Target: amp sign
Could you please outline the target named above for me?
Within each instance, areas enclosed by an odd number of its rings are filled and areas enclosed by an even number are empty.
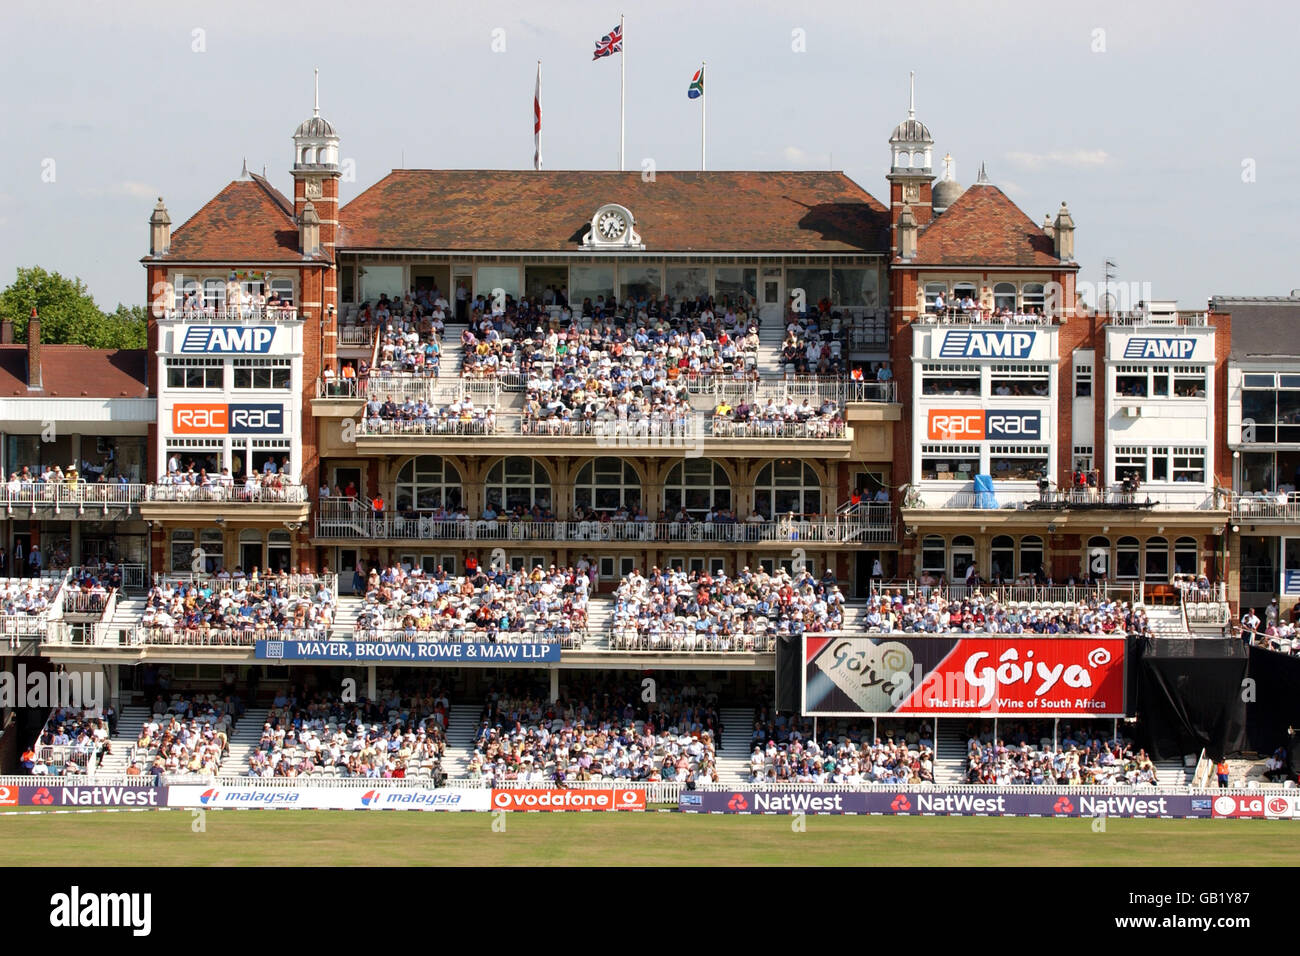
[[[947,332],[939,350],[939,358],[1016,358],[1021,359],[1029,357],[1037,335],[1034,331],[987,331],[961,330]]]
[[[256,326],[192,326],[186,329],[179,351],[184,354],[264,354],[269,353],[276,329],[270,327]]]
[[[1190,337],[1136,337],[1128,339],[1123,354],[1124,359],[1137,360],[1155,359],[1188,360],[1192,358],[1198,341]]]

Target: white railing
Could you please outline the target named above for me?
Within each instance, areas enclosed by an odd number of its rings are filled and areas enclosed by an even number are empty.
[[[78,590],[69,590],[64,592],[63,603],[63,614],[92,614],[103,618],[116,603],[116,588],[105,593],[98,594],[92,593],[83,593]]]
[[[1143,589],[1141,583],[1123,584],[1100,582],[1096,584],[1071,586],[993,585],[968,586],[964,584],[925,585],[913,580],[872,582],[870,588],[872,594],[893,594],[896,590],[926,601],[933,595],[949,600],[958,600],[977,595],[1002,604],[1012,603],[1069,604],[1098,600],[1125,601],[1131,604],[1142,603]]]
[[[1212,491],[1202,488],[1186,491],[1153,490],[1143,487],[1135,492],[1110,491],[1102,492],[1040,492],[1032,479],[1016,482],[994,479],[993,493],[978,493],[967,487],[958,491],[913,486],[914,494],[904,507],[963,510],[980,510],[1012,508],[1051,511],[1078,507],[1130,509],[1150,507],[1157,510],[1223,510],[1227,507],[1226,499]]]
[[[367,325],[343,325],[338,328],[338,344],[342,346],[361,347],[369,347],[372,343],[375,333],[375,327]]]
[[[266,307],[260,309],[249,306],[227,307],[223,305],[219,306],[167,310],[161,321],[180,321],[191,323],[262,321],[281,322],[295,322],[299,320],[298,308],[292,306]]]
[[[193,628],[139,626],[132,629],[126,640],[132,646],[145,645],[248,648],[260,641],[366,642],[389,644],[559,644],[562,648],[573,649],[582,647],[585,631],[581,626],[535,625],[520,631],[497,632],[491,638],[487,631],[468,626],[453,629],[427,630],[402,627],[399,621],[388,626],[377,628],[269,628],[263,629]]]
[[[340,509],[317,516],[316,537],[424,540],[459,540],[599,542],[642,542],[751,544],[767,542],[823,544],[833,546],[844,543],[881,543],[893,540],[894,528],[890,505],[871,504],[862,516],[723,523],[697,522],[691,523],[636,521],[536,521],[468,519],[439,520],[428,517],[387,516],[380,520],[358,505],[353,510]]]
[[[733,653],[774,653],[778,639],[776,631],[749,634],[717,635],[686,633],[647,634],[630,625],[622,627],[615,625],[607,631],[607,650],[620,652],[728,654]],[[815,636],[833,637],[837,632],[817,632]]]
[[[278,487],[257,485],[249,488],[243,481],[233,481],[228,485],[218,479],[212,484],[204,486],[185,483],[148,485],[148,502],[200,503],[207,502],[264,504],[285,503],[306,503],[308,499],[306,486],[299,484],[285,483]]]
[[[1206,327],[1210,324],[1206,312],[1187,312],[1179,311],[1171,314],[1153,315],[1144,311],[1133,311],[1103,316],[1107,324],[1118,326],[1161,326]]]
[[[79,480],[75,482],[41,482],[21,481],[16,488],[11,482],[0,486],[0,500],[12,514],[14,508],[28,507],[34,510],[45,507],[60,509],[64,506],[97,506],[105,512],[110,508],[131,506],[147,498],[149,485],[143,484],[125,484],[113,482],[87,482]]]
[[[337,574],[317,575],[306,573],[287,573],[287,586],[281,596],[288,596],[314,598],[323,587],[329,593],[332,601],[337,601]],[[153,585],[169,588],[179,585],[195,585],[206,586],[218,591],[230,586],[233,579],[227,572],[203,573],[154,573]],[[282,576],[274,571],[259,575],[259,583],[274,582],[278,587]]]
[[[356,434],[361,437],[416,436],[425,437],[471,437],[514,433],[499,420],[463,420],[455,419],[420,421],[384,420],[377,421],[364,418],[359,421]]]
[[[1231,507],[1233,519],[1291,522],[1300,521],[1300,492],[1280,492],[1272,493],[1260,492],[1253,494],[1239,494],[1232,497]]]
[[[916,324],[927,325],[986,325],[999,327],[1004,326],[1051,326],[1059,324],[1051,314],[1017,313],[1001,317],[988,309],[977,309],[970,311],[949,307],[938,313],[930,308],[916,319]]]

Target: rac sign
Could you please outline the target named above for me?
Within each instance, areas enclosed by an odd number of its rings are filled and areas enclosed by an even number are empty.
[[[933,409],[928,412],[927,437],[933,441],[949,441],[1016,440],[1039,441],[1042,435],[1042,415],[1038,410]]]
[[[265,354],[269,352],[276,332],[275,328],[260,326],[191,326],[186,329],[179,351],[183,354]]]
[[[939,358],[1028,358],[1038,333],[1031,331],[992,331],[959,330],[946,332],[939,351]]]
[[[1195,351],[1197,339],[1188,337],[1134,337],[1127,341],[1123,355],[1125,359],[1139,360],[1146,359],[1165,359],[1186,360],[1191,359]]]
[[[174,405],[172,413],[173,424],[172,431],[174,435],[279,435],[284,431],[284,411],[282,405],[258,404],[209,404],[189,403]]]

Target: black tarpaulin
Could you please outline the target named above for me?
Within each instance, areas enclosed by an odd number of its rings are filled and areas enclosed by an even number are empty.
[[[1253,699],[1247,703],[1247,734],[1251,749],[1262,755],[1270,755],[1279,746],[1291,747],[1289,728],[1300,728],[1300,657],[1293,657],[1260,647],[1250,647],[1249,675],[1254,684],[1248,688]]]
[[[793,712],[798,713],[801,709],[803,663],[802,659],[803,645],[802,637],[783,635],[776,641],[776,710],[786,713]]]
[[[1214,761],[1246,748],[1246,703],[1242,685],[1247,676],[1249,658],[1241,641],[1228,638],[1150,638],[1143,643],[1140,665],[1138,712],[1146,749],[1158,760],[1180,759],[1187,755],[1198,756],[1203,748]]]

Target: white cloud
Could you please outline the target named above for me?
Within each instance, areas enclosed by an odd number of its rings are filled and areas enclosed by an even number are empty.
[[[1012,181],[1002,181],[995,184],[1005,193],[1010,196],[1022,196],[1026,195],[1026,190],[1017,183]]]
[[[1045,153],[1017,152],[1009,152],[1005,154],[1006,159],[1014,165],[1027,169],[1036,170],[1048,166],[1057,166],[1074,168],[1102,166],[1109,162],[1110,157],[1103,149],[1081,149],[1062,150]]]
[[[113,193],[134,198],[147,199],[158,197],[159,192],[156,188],[148,184],[134,181],[123,181],[110,188]]]
[[[806,151],[799,147],[791,145],[786,147],[782,150],[782,154],[785,161],[791,164],[805,164],[813,161],[814,157]]]

